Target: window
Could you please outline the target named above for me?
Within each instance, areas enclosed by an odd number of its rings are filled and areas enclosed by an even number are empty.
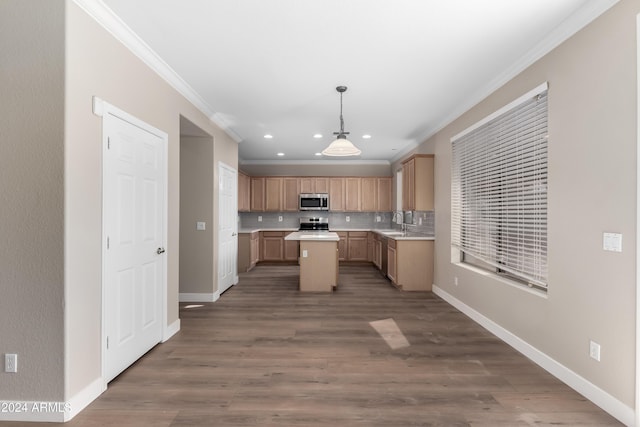
[[[548,87],[545,83],[475,125],[452,138],[452,244],[457,260],[478,266],[546,291],[547,285],[547,102]]]

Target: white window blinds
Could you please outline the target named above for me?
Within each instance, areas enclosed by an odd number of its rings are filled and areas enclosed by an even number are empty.
[[[535,286],[546,289],[547,281],[547,84],[545,83],[452,139],[452,245],[462,252],[485,263],[494,268],[496,272],[514,276]]]

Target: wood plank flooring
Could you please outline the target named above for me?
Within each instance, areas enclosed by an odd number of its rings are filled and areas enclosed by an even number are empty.
[[[107,391],[65,426],[362,426],[613,426],[622,424],[431,293],[404,293],[395,289],[371,265],[340,265],[340,287],[332,294],[299,294],[297,266],[258,265],[252,272],[241,274],[240,283],[225,293],[219,301],[190,309],[181,304],[181,331],[166,343],[159,345],[112,382]],[[392,319],[410,345],[393,350],[368,322]]]

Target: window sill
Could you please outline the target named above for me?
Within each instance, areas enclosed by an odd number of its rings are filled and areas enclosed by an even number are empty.
[[[510,279],[509,278],[472,265],[464,262],[455,262],[454,260],[453,265],[492,279],[533,295],[541,298],[548,299],[548,292],[543,290],[531,287],[519,281]]]

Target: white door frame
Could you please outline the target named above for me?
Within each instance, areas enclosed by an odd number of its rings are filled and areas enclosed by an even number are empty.
[[[107,135],[104,125],[104,116],[110,115],[121,119],[150,133],[160,138],[164,147],[163,163],[161,167],[164,171],[164,193],[162,230],[165,242],[163,247],[167,248],[168,227],[168,134],[158,129],[153,127],[132,115],[112,105],[97,97],[93,97],[93,113],[103,118],[102,141],[102,205],[102,253],[101,266],[102,270],[101,299],[101,377],[103,381],[104,389],[108,388],[105,373],[106,350],[105,306],[105,263],[107,243],[105,216],[105,198],[104,183],[105,175],[104,161],[106,157],[107,143]],[[160,290],[161,298],[162,340],[167,338],[167,270],[168,262],[166,258],[163,263],[162,282]]]
[[[640,168],[640,14],[636,16],[636,51],[636,79],[638,83],[636,86],[636,124],[638,127],[636,131],[636,392],[635,423],[636,427],[640,427],[640,289],[637,284],[640,284],[640,245],[637,243],[640,242],[640,171],[637,169]]]
[[[224,208],[220,196],[223,176],[222,169],[226,169],[232,171],[237,177],[238,173],[237,169],[221,161],[218,161],[218,235],[222,218]],[[235,256],[236,257],[232,283],[230,287],[238,283],[239,278],[237,271],[237,244],[238,238],[237,234],[238,230],[237,225],[237,205],[238,197],[237,193],[238,189],[237,180],[236,178],[234,201],[235,199],[235,205],[236,219],[234,223],[233,232],[235,236],[236,246]],[[216,293],[218,298],[224,291],[220,289],[220,261],[222,254],[220,236],[218,236],[218,242],[217,249],[218,253],[217,260],[217,271],[216,280],[217,288]]]

